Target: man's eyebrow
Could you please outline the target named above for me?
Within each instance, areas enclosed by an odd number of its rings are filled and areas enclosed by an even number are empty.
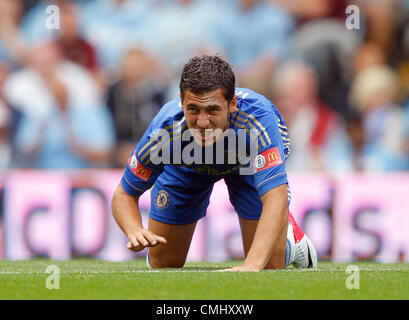
[[[214,108],[221,109],[221,106],[217,105],[211,105],[206,107],[207,108]]]
[[[191,107],[198,108],[202,108],[206,109],[213,108],[221,109],[221,106],[217,105],[210,105],[202,107],[198,106],[197,105],[193,103],[189,103],[187,106],[187,108]]]

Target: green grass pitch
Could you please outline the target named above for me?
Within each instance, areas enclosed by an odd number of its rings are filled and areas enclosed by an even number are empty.
[[[383,264],[371,262],[353,262],[359,269],[359,289],[347,289],[347,278],[352,275],[345,272],[349,264],[320,262],[318,270],[306,270],[290,268],[283,270],[271,270],[258,273],[241,273],[215,272],[220,269],[240,264],[240,260],[221,263],[187,263],[183,269],[148,270],[143,260],[137,260],[117,263],[88,259],[76,259],[68,261],[54,261],[43,259],[13,262],[0,260],[0,299],[104,299],[169,300],[267,300],[282,299],[286,300],[305,299],[409,299],[409,264]],[[60,271],[59,289],[47,289],[46,285],[47,277],[57,275],[44,272],[49,265],[56,265]]]

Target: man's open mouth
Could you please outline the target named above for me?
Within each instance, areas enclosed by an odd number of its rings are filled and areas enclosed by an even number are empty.
[[[203,141],[203,142],[211,140],[214,136],[214,134],[213,130],[210,130],[202,131],[199,130],[195,132],[195,137],[199,140]]]

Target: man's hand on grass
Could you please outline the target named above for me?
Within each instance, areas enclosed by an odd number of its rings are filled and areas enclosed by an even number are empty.
[[[240,266],[224,269],[218,271],[227,272],[257,272],[262,271],[258,268],[253,266],[248,266],[242,265],[244,266]]]
[[[166,244],[167,240],[163,237],[157,235],[148,230],[148,229],[143,228],[136,232],[135,233],[135,234],[128,236],[129,241],[127,245],[127,248],[132,251],[137,252],[141,251],[142,250],[147,247],[153,247],[162,244]]]

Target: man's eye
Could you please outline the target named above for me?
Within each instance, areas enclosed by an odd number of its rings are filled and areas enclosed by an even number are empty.
[[[210,108],[207,110],[211,113],[217,113],[219,110],[219,108],[213,107],[214,108]]]

